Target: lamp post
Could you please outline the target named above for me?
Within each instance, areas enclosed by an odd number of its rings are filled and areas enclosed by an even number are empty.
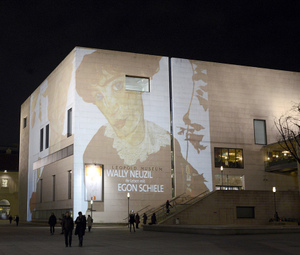
[[[128,201],[128,229],[129,227],[129,213],[130,215],[129,208],[129,204],[130,194],[128,191],[127,195]]]
[[[93,210],[93,200],[91,200],[90,204],[91,202],[91,218],[93,218],[93,214],[92,216]]]
[[[223,190],[223,166],[220,167],[222,181],[221,190]]]
[[[276,189],[275,185],[272,189],[272,190],[274,194],[274,217],[277,222],[278,220],[278,215],[276,207]]]

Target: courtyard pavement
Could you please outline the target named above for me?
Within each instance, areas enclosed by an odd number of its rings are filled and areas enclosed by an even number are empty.
[[[84,238],[83,247],[78,247],[78,241],[77,236],[73,235],[73,246],[67,248],[64,244],[64,237],[60,233],[60,227],[55,227],[56,231],[54,235],[50,235],[49,227],[45,225],[37,225],[26,223],[20,223],[18,228],[14,222],[10,225],[8,221],[1,220],[0,223],[0,254],[8,255],[39,254],[37,255],[60,254],[105,254],[128,254],[133,255],[137,254],[141,255],[156,254],[216,254],[220,255],[237,254],[253,254],[257,255],[264,254],[280,255],[285,254],[300,254],[300,233],[255,234],[231,235],[226,234],[222,235],[183,233],[147,231],[138,228],[135,232],[130,232],[127,226],[94,226],[91,232],[87,232]]]

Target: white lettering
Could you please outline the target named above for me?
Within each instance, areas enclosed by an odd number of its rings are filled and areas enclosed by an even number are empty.
[[[132,191],[137,191],[137,184],[123,184],[119,183],[118,186],[118,191],[127,191],[132,192],[130,191],[134,192]]]
[[[153,185],[143,184],[139,184],[139,192],[164,192],[164,188],[163,186],[165,185]]]

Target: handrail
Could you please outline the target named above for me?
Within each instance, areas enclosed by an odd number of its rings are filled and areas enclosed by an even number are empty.
[[[162,204],[155,208],[152,208],[145,212],[147,215],[152,213],[152,215],[154,211],[157,215],[157,212],[161,210],[161,209],[158,208],[165,208],[165,203]],[[173,207],[175,202],[175,201],[182,197],[185,193],[183,193],[170,200],[170,203]],[[173,202],[173,206],[172,204]]]
[[[158,207],[156,211],[156,214],[157,222],[161,222],[162,221],[166,218],[172,214],[173,214],[172,211],[177,213],[183,210],[188,206],[196,202],[201,198],[202,200],[202,197],[209,193],[209,190],[207,190],[203,192],[194,197],[191,198],[187,201],[185,203],[177,204],[175,205],[173,202],[173,207],[174,208],[170,209],[170,213],[166,214],[165,211],[165,204]],[[176,201],[179,196],[175,199]],[[178,206],[182,206],[185,208],[180,207]]]

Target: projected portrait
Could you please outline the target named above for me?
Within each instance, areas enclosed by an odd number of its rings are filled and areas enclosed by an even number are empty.
[[[84,162],[91,163],[99,163],[111,166],[115,165],[130,169],[131,165],[137,169],[141,166],[155,166],[159,167],[165,164],[163,168],[168,171],[162,174],[171,178],[171,157],[170,152],[171,140],[170,133],[162,128],[153,121],[149,121],[144,118],[144,104],[142,94],[147,92],[135,90],[129,90],[126,81],[126,76],[143,77],[151,81],[154,75],[159,72],[159,65],[160,57],[114,52],[106,53],[102,51],[96,51],[90,54],[85,55],[81,63],[76,72],[76,90],[85,102],[94,104],[100,110],[107,120],[106,124],[99,128],[98,132],[94,136],[87,146],[84,153]],[[177,172],[181,173],[180,168],[188,169],[189,173],[188,179],[183,180],[181,191],[185,191],[186,181],[195,183],[189,186],[188,192],[194,194],[207,189],[204,183],[204,178],[183,158],[181,154],[175,154],[179,163]],[[161,181],[159,176],[157,176],[157,182]],[[154,181],[155,177],[151,180]]]

